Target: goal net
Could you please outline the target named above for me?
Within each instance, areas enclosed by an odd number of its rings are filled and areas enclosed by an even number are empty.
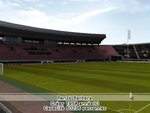
[[[3,75],[3,63],[0,63],[0,75]]]

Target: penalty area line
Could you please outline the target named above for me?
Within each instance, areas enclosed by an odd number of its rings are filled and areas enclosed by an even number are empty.
[[[120,111],[109,107],[106,107],[109,109],[118,113],[124,113]]]
[[[135,113],[139,113],[140,112],[146,108],[150,106],[150,104],[148,104],[144,106],[135,112]]]

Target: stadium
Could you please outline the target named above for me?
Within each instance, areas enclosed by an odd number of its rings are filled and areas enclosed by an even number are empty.
[[[102,46],[98,44],[100,44],[102,40],[106,38],[106,34],[93,34],[75,33],[58,31],[43,29],[41,29],[30,27],[7,23],[5,22],[0,22],[1,36],[1,49],[3,53],[0,57],[2,61],[3,60],[7,60],[12,61],[16,60],[21,61],[26,61],[24,60],[30,61],[34,60],[40,61],[45,60],[60,61],[66,61],[87,60],[105,60],[109,58],[111,56],[116,56],[118,55],[116,51],[110,46]]]
[[[108,100],[101,103],[108,107],[107,111],[101,111],[107,113],[149,113],[150,109],[149,98],[150,81],[149,83],[150,73],[150,63],[149,65],[150,53],[149,51],[150,47],[150,43],[139,44],[105,45],[101,45],[101,42],[106,38],[106,34],[101,34],[79,33],[53,30],[38,28],[0,21],[0,64],[1,62],[0,91],[1,95],[5,93],[9,94],[12,93],[37,93],[72,94],[76,94],[76,93],[84,95],[85,94],[97,95],[103,93],[107,94],[127,95],[131,92],[135,93],[135,95],[145,94],[147,99],[141,101],[136,98],[134,98],[138,100],[133,101],[129,100],[125,100],[121,97],[124,100],[120,101],[116,101]],[[5,101],[1,99],[2,101],[0,105],[0,113],[45,113],[45,111],[42,111],[41,107],[43,103],[17,101],[13,100]],[[91,113],[102,113],[97,111],[88,111]],[[79,111],[68,111],[74,113],[82,113]],[[51,112],[55,113],[55,111]]]

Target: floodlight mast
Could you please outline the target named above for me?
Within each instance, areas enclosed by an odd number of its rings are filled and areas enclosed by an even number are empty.
[[[129,41],[131,38],[131,31],[129,29],[127,32],[127,59],[129,59]]]

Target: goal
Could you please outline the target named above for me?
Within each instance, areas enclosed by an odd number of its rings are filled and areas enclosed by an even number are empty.
[[[0,63],[0,75],[3,75],[3,63]]]

